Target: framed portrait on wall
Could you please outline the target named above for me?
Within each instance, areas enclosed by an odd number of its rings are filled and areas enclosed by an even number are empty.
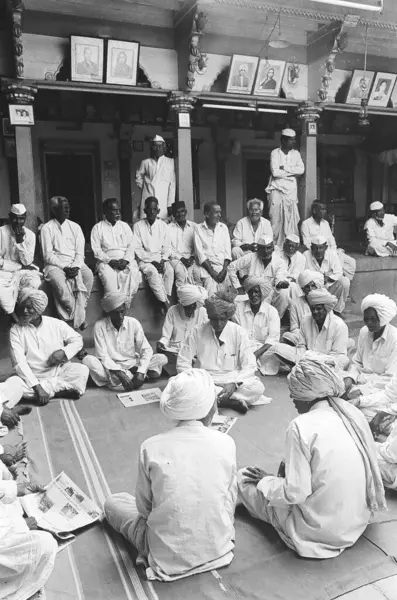
[[[14,105],[10,104],[9,107],[10,124],[13,126],[33,126],[35,123],[34,118],[34,114],[33,105]]]
[[[226,89],[227,93],[250,94],[252,89],[259,60],[258,57],[239,55],[235,55],[232,56],[228,80]]]
[[[100,38],[84,37],[71,35],[70,39],[71,49],[71,77],[72,81],[103,83],[104,45],[104,40]]]
[[[139,60],[139,54],[140,44],[137,42],[130,42],[126,41],[109,39],[107,43],[106,76],[106,83],[128,86],[136,86],[137,82],[137,76]]]
[[[368,98],[372,82],[376,73],[374,72],[359,70],[354,70],[347,96],[346,103],[351,104],[361,104],[361,100],[364,98]]]
[[[396,81],[397,75],[394,74],[378,72],[375,79],[369,99],[368,106],[387,107],[388,103],[393,91],[394,86]]]
[[[257,72],[253,94],[263,96],[272,96],[276,97],[279,95],[285,68],[285,61],[269,60],[265,58],[260,60]]]

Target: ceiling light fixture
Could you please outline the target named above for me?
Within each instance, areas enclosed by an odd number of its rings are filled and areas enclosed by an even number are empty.
[[[276,27],[278,22],[279,29],[278,34],[273,40],[269,39],[268,45],[273,48],[278,49],[283,49],[289,47],[290,43],[284,38],[283,39],[281,28],[281,14],[279,11],[278,16],[276,23]]]
[[[366,10],[376,12],[381,12],[383,9],[383,0],[361,0],[357,1],[353,0],[311,0],[312,2],[316,2],[333,6],[337,6],[357,9],[362,10]]]
[[[231,110],[244,111],[259,112],[268,113],[287,114],[288,112],[286,109],[268,108],[249,106],[227,105],[221,104],[204,103],[202,108],[215,108]]]

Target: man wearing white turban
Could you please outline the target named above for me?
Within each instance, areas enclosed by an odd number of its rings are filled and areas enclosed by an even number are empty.
[[[82,336],[61,320],[43,315],[48,302],[47,295],[43,291],[25,288],[19,294],[17,309],[19,323],[13,325],[10,331],[10,339],[11,359],[15,372],[23,381],[23,397],[30,400],[36,399],[38,406],[47,405],[51,397],[77,399],[84,394],[89,373],[88,367],[70,361],[83,348],[83,341]]]
[[[273,375],[277,374],[279,365],[278,361],[273,354],[266,352],[270,349],[280,340],[280,319],[277,310],[267,302],[267,298],[271,295],[272,287],[268,280],[254,276],[248,277],[244,280],[244,288],[249,297],[236,303],[236,311],[232,318],[234,322],[243,327],[247,332],[251,343],[252,349],[257,360],[258,367],[262,375]]]
[[[384,491],[376,458],[376,450],[368,424],[362,414],[355,407],[340,399],[344,391],[342,374],[337,369],[329,367],[321,360],[307,358],[301,361],[293,370],[289,377],[290,395],[299,414],[289,425],[286,437],[285,462],[280,465],[279,476],[272,475],[258,467],[249,467],[238,472],[239,497],[251,515],[272,525],[286,545],[303,557],[321,559],[336,557],[345,549],[354,545],[366,528],[375,512],[386,508]]]
[[[243,256],[248,252],[256,252],[257,248],[257,242],[261,237],[266,236],[273,238],[273,231],[269,220],[265,219],[262,215],[264,206],[263,201],[257,198],[253,198],[247,201],[247,208],[248,216],[244,217],[237,222],[233,232],[232,243],[232,258],[235,260]]]
[[[162,369],[167,362],[167,358],[160,354],[154,354],[141,325],[135,318],[126,315],[127,297],[118,291],[105,296],[102,300],[102,307],[108,316],[96,322],[94,330],[95,355],[86,355],[81,362],[89,369],[91,377],[96,385],[100,387],[107,386],[111,389],[130,391],[137,389],[143,385],[146,377],[157,378],[161,375]]]
[[[324,287],[324,276],[319,272],[306,269],[298,276],[297,282],[299,287],[303,292],[298,298],[291,300],[289,306],[290,326],[290,330],[283,335],[283,341],[296,346],[299,340],[299,333],[304,317],[305,317],[311,314],[310,308],[307,300],[307,296],[310,291]]]
[[[218,395],[218,405],[222,407],[230,407],[242,413],[246,412],[249,405],[262,404],[263,398],[264,386],[259,378],[255,376],[256,366],[256,361],[247,332],[242,327],[230,321],[236,311],[236,305],[231,294],[226,291],[220,291],[205,302],[209,321],[195,327],[183,344],[177,358],[177,371],[181,372],[191,369],[194,360],[197,367],[205,369],[212,377],[214,383],[222,388]]]
[[[216,409],[216,391],[211,376],[203,369],[190,369],[170,379],[161,397],[160,408],[164,415],[177,423],[173,429],[148,439],[141,445],[135,497],[125,493],[112,495],[105,502],[104,511],[109,524],[137,548],[141,561],[145,564],[148,580],[172,581],[225,566],[232,562],[234,545],[234,512],[237,493],[236,470],[236,450],[234,440],[229,436],[209,428]]]
[[[273,297],[272,303],[278,311],[281,318],[289,308],[290,304],[299,298],[301,294],[301,290],[297,282],[299,275],[305,268],[306,261],[304,256],[299,250],[300,240],[298,235],[290,234],[286,237],[282,247],[277,246],[274,251],[280,258],[284,264],[286,274],[289,285],[285,290],[275,290]]]
[[[384,257],[393,256],[397,256],[397,244],[394,231],[397,226],[397,216],[393,214],[385,214],[384,205],[378,201],[370,204],[370,210],[371,216],[366,222],[364,226],[367,235],[368,245],[366,252],[367,255]]]

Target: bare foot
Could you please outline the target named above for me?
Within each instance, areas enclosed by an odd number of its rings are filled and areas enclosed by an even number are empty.
[[[22,442],[17,445],[3,445],[3,453],[1,457],[2,462],[8,467],[10,467],[21,460],[27,457],[27,442]]]
[[[54,398],[59,398],[77,400],[81,397],[81,394],[76,390],[65,390],[57,392],[54,396]]]
[[[31,406],[21,405],[17,405],[13,410],[19,415],[25,415],[30,414],[31,410],[32,412],[32,408]]]

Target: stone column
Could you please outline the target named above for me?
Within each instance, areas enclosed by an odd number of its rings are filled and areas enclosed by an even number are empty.
[[[297,109],[298,116],[302,122],[302,131],[300,151],[305,167],[305,174],[300,178],[299,193],[299,209],[301,220],[307,219],[310,215],[310,208],[312,203],[317,197],[317,120],[319,119],[322,108],[313,102],[305,101]]]
[[[175,111],[177,119],[177,146],[176,169],[177,197],[180,201],[184,201],[186,205],[188,214],[187,215],[188,219],[193,220],[194,216],[193,175],[190,118],[190,113],[194,106],[195,99],[187,94],[176,94],[172,93],[168,101],[170,106]]]

